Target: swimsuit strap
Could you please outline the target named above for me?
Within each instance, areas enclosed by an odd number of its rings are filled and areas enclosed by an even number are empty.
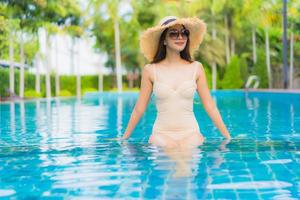
[[[195,61],[194,68],[193,79],[197,78],[196,77],[197,67],[197,63]]]

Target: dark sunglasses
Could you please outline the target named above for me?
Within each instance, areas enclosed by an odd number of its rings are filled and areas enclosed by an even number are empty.
[[[187,39],[188,38],[190,33],[188,29],[181,29],[180,31],[178,30],[170,30],[168,34],[168,36],[172,39],[177,39],[179,38],[179,34],[181,35],[183,39]]]

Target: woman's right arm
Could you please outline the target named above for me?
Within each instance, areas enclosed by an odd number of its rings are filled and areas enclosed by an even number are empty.
[[[126,129],[124,134],[123,134],[122,138],[125,139],[129,138],[134,129],[142,116],[147,107],[149,101],[152,93],[152,82],[151,73],[152,73],[150,68],[151,66],[152,65],[148,64],[146,65],[145,65],[142,71],[140,90],[138,99],[132,112]]]

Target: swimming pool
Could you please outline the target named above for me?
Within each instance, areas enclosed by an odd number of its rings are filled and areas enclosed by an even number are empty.
[[[145,113],[128,142],[123,143],[106,139],[121,136],[125,129],[137,97],[138,93],[105,93],[90,94],[79,100],[73,99],[53,99],[52,101],[40,100],[0,103],[0,199],[33,199],[42,197],[96,199],[300,199],[300,94],[273,93],[233,91],[219,91],[212,93],[224,121],[233,137],[232,141],[226,144],[202,107],[198,97],[195,98],[194,110],[202,133],[206,138],[205,143],[195,151],[191,153],[183,164],[177,163],[163,150],[147,143],[156,114],[153,96]],[[190,171],[189,176],[174,176],[183,169]],[[178,152],[177,157],[182,155]]]

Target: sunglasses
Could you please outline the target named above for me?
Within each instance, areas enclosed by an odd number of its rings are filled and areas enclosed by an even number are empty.
[[[188,38],[190,33],[188,29],[181,29],[180,31],[178,30],[170,30],[168,34],[168,36],[172,39],[178,39],[179,37],[179,35],[181,35],[183,39],[187,39]]]

